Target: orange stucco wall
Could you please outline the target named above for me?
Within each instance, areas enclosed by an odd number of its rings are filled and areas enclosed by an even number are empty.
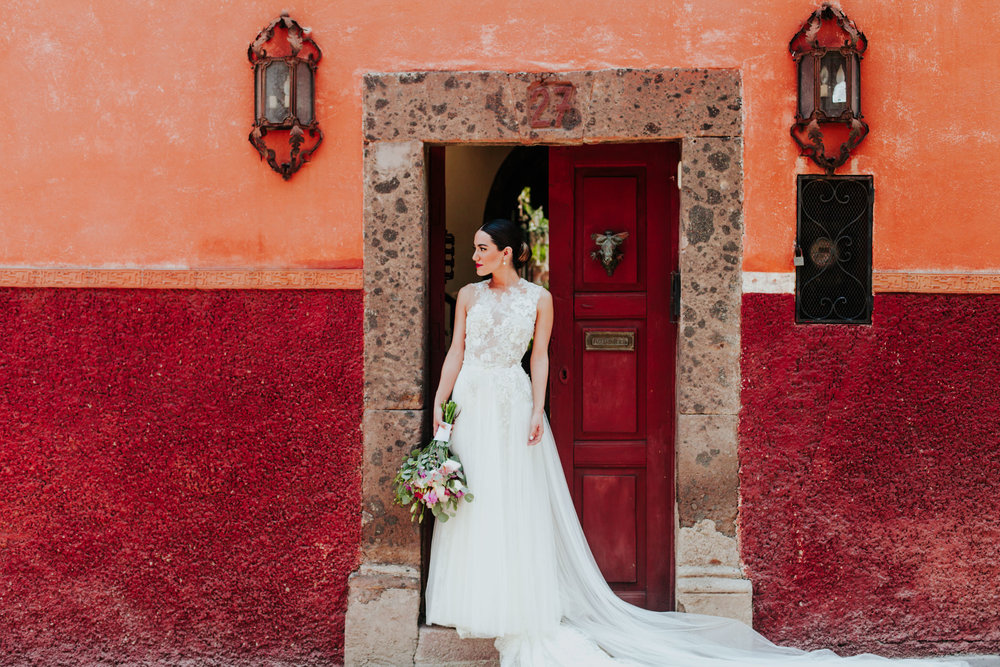
[[[0,267],[348,268],[361,266],[361,77],[364,72],[437,69],[566,70],[617,67],[740,67],[744,76],[746,233],[745,270],[790,271],[795,222],[794,174],[817,170],[798,154],[787,132],[794,113],[794,68],[786,44],[817,3],[800,0],[673,2],[665,0],[474,3],[458,0],[413,3],[330,0],[282,5],[254,0],[244,2],[43,0],[7,8],[0,46],[0,101],[6,121],[0,140]],[[1000,177],[993,165],[1000,140],[989,102],[1000,54],[989,46],[1000,36],[1000,16],[986,0],[955,0],[926,4],[886,0],[842,5],[871,41],[863,66],[863,107],[872,132],[842,172],[875,174],[875,269],[983,271],[1000,268],[1000,232],[993,220]],[[312,31],[324,54],[317,81],[317,114],[327,138],[311,163],[286,183],[259,160],[246,138],[251,124],[252,85],[245,47],[263,26],[285,8]]]

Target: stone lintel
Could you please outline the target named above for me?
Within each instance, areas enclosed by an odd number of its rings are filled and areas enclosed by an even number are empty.
[[[720,136],[742,136],[742,114],[740,76],[736,70],[682,69],[625,69],[598,71],[593,83],[591,118],[586,137],[590,139],[635,141],[640,140],[652,141],[685,137]]]
[[[689,68],[625,69],[562,72],[424,71],[397,73],[369,73],[363,77],[363,135],[366,142],[418,140],[447,143],[472,143],[546,144],[625,141],[650,141],[696,137],[742,136],[741,80],[738,70]],[[551,88],[542,94],[535,91],[539,84],[548,85],[566,83],[573,84],[572,100],[564,101],[563,88]],[[560,124],[555,125],[557,111]]]
[[[555,72],[549,73],[519,73],[511,75],[516,108],[524,139],[530,143],[559,143],[578,144],[584,141],[588,125],[600,110],[593,108],[591,99],[594,79],[604,76],[603,72]],[[567,90],[566,83],[571,84],[573,92],[571,101],[564,104],[562,91]],[[543,92],[534,90],[544,82],[553,84]],[[558,115],[561,125],[553,126]],[[567,107],[560,112],[560,105]]]

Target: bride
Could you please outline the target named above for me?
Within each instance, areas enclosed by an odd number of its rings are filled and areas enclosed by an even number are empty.
[[[603,579],[581,529],[543,408],[548,376],[548,346],[553,320],[553,299],[546,289],[520,278],[517,272],[531,257],[520,227],[507,219],[484,223],[474,236],[476,273],[491,278],[464,286],[458,294],[453,341],[443,365],[440,382],[434,400],[434,433],[442,420],[441,404],[451,396],[460,411],[453,428],[450,446],[462,461],[475,501],[461,504],[453,519],[435,523],[426,596],[427,623],[455,627],[462,637],[495,637],[503,666],[675,665],[679,666],[770,665],[789,662],[932,666],[930,660],[890,660],[867,654],[843,659],[826,650],[810,652],[775,645],[743,623],[725,618],[674,612],[653,612],[628,604],[616,596]],[[519,364],[531,340],[530,380]]]

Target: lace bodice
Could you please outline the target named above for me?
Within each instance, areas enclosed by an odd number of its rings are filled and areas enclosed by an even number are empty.
[[[475,283],[471,301],[467,311],[465,349],[463,365],[491,367],[511,367],[518,366],[533,336],[536,316],[537,302],[544,288],[521,278],[517,284],[502,292],[490,289],[487,280]]]

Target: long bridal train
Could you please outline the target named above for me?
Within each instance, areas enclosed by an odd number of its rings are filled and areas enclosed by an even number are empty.
[[[920,659],[890,659],[870,654],[842,658],[828,649],[809,652],[774,644],[742,622],[719,617],[677,612],[652,612],[627,603],[614,594],[603,578],[583,534],[560,463],[555,443],[546,420],[546,432],[541,445],[555,540],[557,568],[563,619],[559,629],[544,635],[510,635],[498,638],[496,644],[504,667],[522,667],[602,665],[665,665],[698,667],[771,666],[785,664],[844,664],[852,666],[957,667],[968,663],[960,661],[936,661]]]

